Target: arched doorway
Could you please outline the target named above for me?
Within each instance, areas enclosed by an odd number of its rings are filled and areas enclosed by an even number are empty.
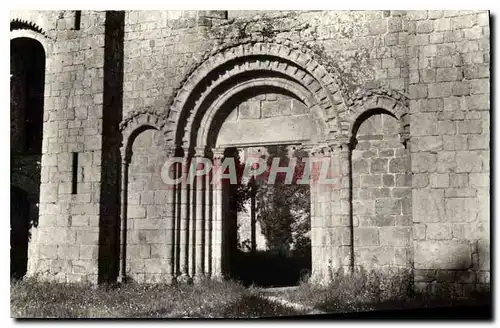
[[[37,224],[40,180],[40,167],[42,148],[45,63],[45,52],[41,43],[31,38],[20,37],[11,40],[10,70],[11,78],[11,275],[17,278],[21,277],[26,273],[28,240],[30,227]]]
[[[173,101],[168,120],[172,122],[170,135],[173,146],[177,146],[186,163],[196,161],[198,157],[207,157],[211,159],[216,170],[233,151],[250,147],[303,147],[309,157],[325,157],[335,168],[337,177],[344,173],[340,173],[341,161],[349,158],[340,155],[342,148],[339,143],[337,112],[345,108],[335,81],[323,67],[307,54],[282,44],[256,42],[234,46],[215,54],[200,65],[185,81]],[[174,212],[176,232],[175,275],[180,279],[197,279],[203,276],[217,277],[228,277],[231,267],[231,247],[234,251],[234,233],[235,221],[229,219],[231,197],[234,192],[221,181],[216,181],[208,174],[205,178],[190,182],[182,181],[175,188]],[[341,193],[342,186],[338,183],[327,186],[310,185],[311,269],[314,279],[322,280],[330,267],[336,268],[350,265],[351,240],[348,234],[350,222],[341,211],[341,206],[348,193]],[[187,171],[177,171],[177,175],[187,175]],[[340,217],[334,219],[334,213]]]
[[[237,95],[220,109],[221,113],[229,113],[227,117],[221,117],[213,128],[219,131],[214,146],[219,149],[224,149],[225,159],[234,159],[238,176],[237,183],[231,183],[228,178],[223,181],[222,201],[227,205],[227,210],[223,209],[222,228],[222,272],[225,277],[242,281],[245,285],[255,285],[267,287],[288,286],[295,285],[309,276],[311,269],[311,218],[310,213],[311,197],[309,184],[297,184],[298,177],[304,164],[301,158],[308,157],[308,152],[302,147],[313,139],[318,127],[306,105],[286,90],[278,88],[268,87],[247,90]],[[255,177],[244,177],[244,167],[255,165],[257,157],[261,159],[267,168]],[[287,172],[276,174],[275,179],[271,177],[273,171],[278,172],[278,165],[283,170],[288,167]],[[291,176],[288,182],[287,175]]]

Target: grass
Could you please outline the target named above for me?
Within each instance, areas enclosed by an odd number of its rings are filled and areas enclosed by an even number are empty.
[[[489,290],[479,291],[461,298],[451,290],[442,289],[432,295],[413,292],[411,276],[410,271],[401,270],[377,271],[367,271],[361,268],[350,274],[345,274],[340,270],[331,274],[330,283],[324,286],[302,283],[296,288],[275,290],[271,291],[253,287],[247,288],[238,283],[230,281],[219,282],[208,280],[192,285],[142,285],[131,283],[121,285],[95,286],[83,284],[66,284],[41,282],[31,279],[11,282],[11,316],[17,318],[246,318],[288,316],[307,314],[310,310],[301,310],[291,304],[328,313],[342,313],[363,311],[426,308],[442,306],[461,306],[489,304],[491,298]],[[277,297],[280,301],[267,299],[265,295]]]
[[[212,281],[205,281],[199,284],[189,285],[140,285],[132,283],[120,286],[94,286],[83,284],[67,284],[40,282],[33,280],[11,282],[11,316],[17,318],[195,318],[220,318],[259,317],[302,314],[292,309],[272,303],[254,294],[253,289],[247,289],[237,283],[229,281],[220,282]]]
[[[431,294],[414,292],[412,285],[411,272],[407,270],[390,269],[383,272],[359,268],[353,274],[346,274],[341,270],[330,274],[331,282],[323,286],[303,282],[296,288],[277,292],[273,294],[293,303],[297,303],[329,313],[340,313],[382,310],[390,310],[401,309],[463,306],[488,304],[490,300],[490,290],[477,290],[466,297],[462,297],[454,293],[454,290],[439,289],[436,293]]]

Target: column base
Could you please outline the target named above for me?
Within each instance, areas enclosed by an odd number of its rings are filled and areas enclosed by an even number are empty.
[[[185,273],[183,274],[182,274],[176,278],[176,281],[181,284],[191,284],[193,281],[194,280]]]
[[[177,284],[177,279],[174,275],[170,274],[168,275],[167,275],[165,279],[165,283],[168,285],[173,285]]]
[[[193,278],[193,282],[196,283],[200,283],[208,279],[207,278],[204,274],[195,274],[195,276]]]

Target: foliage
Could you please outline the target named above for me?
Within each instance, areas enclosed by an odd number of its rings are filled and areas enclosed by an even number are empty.
[[[227,281],[219,282],[208,280],[192,285],[150,285],[131,283],[123,285],[114,285],[94,286],[82,283],[57,283],[41,282],[34,279],[26,279],[22,281],[11,281],[11,316],[18,318],[151,318],[174,317],[202,318],[225,317],[248,317],[273,316],[287,314],[298,314],[292,310],[284,308],[270,303],[266,300],[259,297],[235,282]]]
[[[258,185],[256,197],[258,210],[256,216],[261,226],[262,231],[266,238],[268,248],[273,251],[280,252],[289,252],[291,244],[307,248],[309,239],[306,234],[310,231],[310,193],[308,185],[292,184],[287,184],[285,180],[285,174],[278,174],[274,185],[267,183],[272,163],[275,158],[279,158],[280,162],[280,166],[288,166],[290,159],[285,146],[275,146],[273,147],[268,147],[267,170],[260,179],[257,180]],[[304,169],[300,166],[295,169],[294,179],[291,182],[296,182]],[[298,162],[301,162],[299,157]]]
[[[352,272],[346,272],[342,269],[331,271],[330,276],[330,282],[325,285],[318,285],[305,281],[295,289],[280,292],[280,296],[290,302],[302,304],[329,313],[340,313],[366,311],[437,307],[438,306],[456,306],[488,304],[490,297],[490,291],[479,288],[466,297],[461,297],[448,288],[436,288],[435,292],[423,291],[415,292],[413,282],[411,270],[399,268],[376,269],[368,270],[362,267],[358,267]]]

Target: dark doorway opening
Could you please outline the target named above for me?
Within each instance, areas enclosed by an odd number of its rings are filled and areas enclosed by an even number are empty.
[[[10,244],[11,248],[10,252],[11,266],[10,272],[12,277],[17,279],[21,278],[25,275],[27,268],[29,229],[29,223],[30,219],[28,195],[26,191],[15,187],[11,187],[11,209],[10,224],[11,228],[10,235]]]
[[[37,224],[40,186],[40,168],[42,148],[44,92],[45,74],[45,52],[42,45],[36,40],[29,38],[16,38],[11,41],[10,57],[11,101],[11,219],[11,277],[20,278],[25,275],[27,269],[29,232],[30,227]]]
[[[238,176],[238,184],[225,184],[226,194],[229,199],[228,210],[224,231],[227,270],[229,278],[241,281],[246,286],[274,287],[295,286],[310,275],[311,269],[310,216],[310,188],[308,184],[296,184],[304,170],[301,159],[306,153],[289,146],[266,146],[264,147],[249,147],[229,150],[230,154],[235,160]],[[291,183],[286,181],[286,173],[278,173],[274,182],[270,181],[269,176],[273,159],[279,159],[279,167],[287,167],[292,157],[297,159]],[[243,179],[244,165],[252,161],[256,156],[261,158],[268,164],[265,172],[253,178]]]

